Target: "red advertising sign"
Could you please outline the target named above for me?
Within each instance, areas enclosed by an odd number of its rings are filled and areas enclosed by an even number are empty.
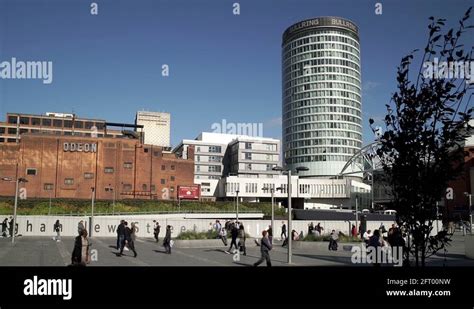
[[[194,186],[178,186],[178,198],[181,199],[191,199],[195,200],[200,198],[200,194],[201,190],[200,189],[200,185],[196,185]]]

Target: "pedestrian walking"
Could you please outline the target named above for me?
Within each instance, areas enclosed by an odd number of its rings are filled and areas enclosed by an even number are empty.
[[[118,256],[122,256],[125,245],[128,245],[128,248],[133,251],[135,258],[137,255],[137,253],[134,246],[133,236],[135,228],[134,224],[132,224],[132,228],[128,227],[128,222],[125,221],[124,224],[124,240],[121,247],[120,252],[118,255]]]
[[[121,246],[125,239],[125,226],[124,224],[125,220],[121,220],[120,223],[117,228],[117,242],[116,246],[117,250],[120,250]]]
[[[163,245],[165,248],[167,254],[171,254],[172,241],[171,236],[171,229],[172,229],[170,225],[167,225],[166,230],[166,232],[165,237],[163,241]]]
[[[237,240],[239,232],[239,231],[237,228],[236,224],[232,224],[230,228],[231,230],[231,243],[229,248],[228,251],[226,251],[227,254],[231,254],[233,246],[235,246],[235,249],[238,250],[239,250],[238,246],[237,245]]]
[[[244,226],[242,223],[239,228],[239,244],[238,242],[240,252],[243,252],[243,255],[247,256],[246,255],[246,246],[245,244],[246,238]]]
[[[88,234],[86,229],[81,230],[81,234],[75,238],[74,249],[73,249],[71,261],[72,265],[77,266],[85,266],[90,263],[90,252],[89,248],[90,246],[88,238]]]
[[[61,225],[59,220],[57,220],[54,225],[53,228],[56,233],[56,236],[52,238],[54,239],[52,240],[54,240],[58,242],[60,242],[60,235]]]
[[[159,237],[161,226],[160,227],[159,222],[156,221],[154,229],[154,237],[157,243],[159,242]],[[155,221],[156,220],[152,221],[155,222]]]
[[[268,233],[268,237],[271,244],[273,244],[273,230],[271,225],[270,224],[267,231]]]
[[[351,232],[352,237],[355,237],[353,238],[357,237],[357,232],[356,227],[353,223],[352,225]]]
[[[221,227],[220,229],[219,236],[222,241],[225,247],[226,245],[227,247],[227,237],[226,239],[227,232],[225,228],[226,227]]]
[[[330,240],[328,248],[331,252],[331,250],[337,251],[338,247],[338,242],[337,244],[338,239],[338,235],[335,230],[332,230],[331,234],[330,235]]]
[[[14,228],[14,221],[13,217],[10,217],[9,228],[10,237],[13,237],[13,233],[16,232]]]
[[[272,245],[269,240],[268,236],[268,232],[264,230],[262,233],[263,238],[262,236],[260,243],[261,253],[261,257],[254,265],[255,267],[259,265],[265,260],[266,260],[267,267],[271,267],[271,261],[269,251],[273,250],[272,249]]]
[[[7,234],[8,222],[8,218],[5,218],[2,223],[2,237],[6,237],[8,236]]]
[[[85,230],[84,222],[82,219],[80,222],[79,220],[78,227],[78,235],[82,235],[82,231]]]
[[[286,239],[287,237],[287,233],[286,226],[285,222],[282,222],[282,224],[281,235],[280,235],[282,240]]]

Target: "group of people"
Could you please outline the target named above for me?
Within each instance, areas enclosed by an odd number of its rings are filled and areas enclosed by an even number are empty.
[[[227,234],[230,234],[231,238],[230,247],[224,252],[231,255],[233,249],[243,253],[243,255],[247,255],[246,245],[245,243],[247,237],[245,231],[244,224],[236,220],[232,221],[228,220],[222,226],[220,220],[216,220],[214,224],[210,223],[211,229],[217,233],[217,237],[222,240],[224,246],[228,246],[227,238]],[[267,266],[271,268],[271,260],[269,252],[272,250],[273,246],[272,244],[273,232],[271,225],[267,229],[262,231],[262,237],[259,241],[255,241],[260,248],[261,256],[257,262],[253,264],[255,267],[266,261]],[[282,232],[286,238],[286,225],[285,228]]]
[[[313,222],[311,222],[308,226],[308,235],[316,234],[314,235],[318,236],[322,235],[324,229],[319,223],[315,226],[314,227]]]
[[[371,230],[366,231],[363,235],[363,239],[367,246],[384,247],[392,246],[403,247],[405,246],[406,241],[405,239],[406,235],[396,224],[392,224],[391,228],[387,231],[382,223],[378,230],[377,229],[372,232]]]
[[[12,216],[9,217],[11,218],[5,218],[2,222],[2,237],[12,237],[13,235],[13,231],[14,221]],[[15,235],[17,232],[17,227],[15,230]],[[14,224],[17,226],[18,228],[18,224]]]
[[[246,244],[245,246],[246,236],[245,229],[243,223],[238,221],[231,221],[229,220],[225,222],[224,227],[220,222],[220,220],[216,220],[214,224],[212,225],[212,229],[217,233],[217,237],[223,241],[224,247],[228,245],[227,239],[227,235],[230,234],[231,238],[230,248],[224,252],[231,255],[232,249],[234,248],[245,255],[246,255]]]

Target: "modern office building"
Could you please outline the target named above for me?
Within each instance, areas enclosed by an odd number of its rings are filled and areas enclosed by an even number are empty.
[[[273,178],[281,173],[272,169],[275,167],[280,165],[280,140],[269,138],[243,137],[238,137],[228,144],[229,153],[227,159],[229,164],[227,166],[229,170],[225,171],[225,175],[231,176],[234,175],[239,177],[252,178]]]
[[[278,175],[278,172],[272,170],[273,166],[279,165],[280,149],[280,141],[272,138],[264,138],[230,134],[226,134],[206,132],[202,132],[195,140],[183,140],[173,151],[180,157],[187,159],[186,155],[188,146],[194,146],[194,165],[195,184],[201,185],[201,196],[215,199],[219,197],[218,190],[218,183],[224,177],[232,175],[239,177],[243,177],[266,178]]]
[[[342,179],[314,178],[300,178],[297,174],[291,177],[292,187],[293,207],[303,209],[355,209],[357,198],[359,210],[366,208],[370,208],[371,203],[370,198],[371,187],[363,182],[348,178]],[[219,183],[218,192],[218,196],[222,199],[234,200],[238,195],[239,200],[254,202],[265,200],[270,201],[272,190],[277,202],[286,202],[288,194],[288,176],[283,175],[279,175],[272,178],[252,178],[232,176],[222,178]]]
[[[17,143],[21,140],[21,135],[28,133],[35,134],[42,134],[60,136],[104,137],[113,138],[126,138],[130,136],[131,131],[124,130],[125,128],[134,127],[133,125],[110,123],[104,120],[81,118],[73,114],[55,113],[46,113],[43,115],[38,115],[18,113],[7,113],[5,122],[0,122],[0,143]],[[110,127],[122,127],[122,130],[114,129],[110,129]],[[141,131],[140,126],[136,130]]]
[[[297,166],[304,166],[310,169],[301,173],[301,177],[325,177],[338,175],[346,162],[362,147],[361,83],[360,50],[358,28],[354,23],[346,19],[337,17],[320,17],[299,22],[291,26],[284,32],[282,40],[282,129],[284,164],[293,169]]]
[[[169,113],[159,112],[142,111],[138,111],[136,114],[135,124],[143,126],[144,135],[143,139],[143,143],[156,146],[167,147],[171,146],[170,142],[171,118]]]

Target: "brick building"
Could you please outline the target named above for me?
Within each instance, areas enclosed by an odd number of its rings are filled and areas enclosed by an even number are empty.
[[[23,133],[19,143],[0,143],[0,178],[8,177],[13,179],[17,177],[25,177],[28,181],[25,185],[28,198],[68,198],[87,199],[91,198],[92,188],[96,188],[96,199],[176,199],[178,185],[194,185],[194,147],[189,148],[188,159],[182,159],[160,147],[140,143],[139,139],[77,136],[57,136],[46,134]],[[13,196],[15,191],[15,182],[0,181],[0,196]]]

